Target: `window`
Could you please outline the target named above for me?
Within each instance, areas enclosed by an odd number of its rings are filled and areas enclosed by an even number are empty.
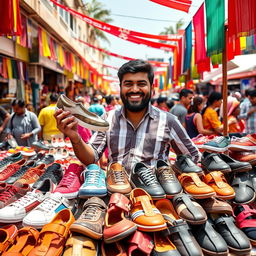
[[[70,27],[73,32],[76,33],[76,27],[77,23],[76,25],[76,20],[70,13]]]

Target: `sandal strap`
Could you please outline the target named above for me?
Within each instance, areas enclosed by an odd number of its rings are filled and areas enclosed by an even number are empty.
[[[255,227],[256,224],[256,210],[252,209],[247,205],[243,205],[243,206],[245,210],[238,214],[236,218],[236,222],[238,227],[241,228],[251,227]],[[250,217],[253,216],[255,217],[255,219],[247,219],[245,218]]]
[[[142,211],[145,216],[153,216],[160,211],[155,212],[155,211],[153,210],[157,208],[153,208],[149,198],[147,195],[143,195],[143,196],[134,197],[133,200],[134,206],[139,205],[141,205],[143,209],[143,211]],[[131,215],[137,215],[138,212],[142,212],[140,211],[138,211]]]
[[[178,178],[181,184],[182,184],[187,180],[192,180],[198,188],[199,187],[204,187],[207,185],[199,178],[198,174],[194,173],[185,173],[181,174]]]
[[[45,233],[49,232],[54,233],[63,237],[70,231],[68,230],[66,226],[59,223],[59,224],[54,223],[50,223],[45,225],[44,226],[41,231],[40,234],[40,236]]]
[[[204,181],[208,184],[213,181],[214,181],[218,188],[222,188],[226,187],[227,183],[227,182],[222,172],[218,171],[213,171],[215,172],[210,172],[210,173],[204,176]]]
[[[146,254],[150,254],[151,250],[155,247],[154,246],[152,239],[146,234],[144,234],[138,231],[137,230],[129,241],[130,244],[135,244],[138,249]]]
[[[110,207],[115,206],[123,210],[128,213],[130,209],[130,200],[122,194],[118,193],[114,193],[110,198],[109,204],[109,208],[112,208]]]

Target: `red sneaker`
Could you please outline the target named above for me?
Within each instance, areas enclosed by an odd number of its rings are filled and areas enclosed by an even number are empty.
[[[8,165],[0,174],[0,181],[3,182],[6,180],[15,173],[25,164],[26,160],[24,159],[21,160],[15,163]]]
[[[231,143],[228,147],[229,150],[234,151],[252,151],[256,150],[256,134],[251,134],[241,138],[236,137],[232,137],[231,139]]]
[[[54,193],[57,192],[61,193],[65,198],[70,199],[76,198],[78,194],[79,188],[80,188],[82,184],[82,179],[81,181],[80,176],[84,169],[85,168],[81,165],[73,163],[74,164],[70,164],[63,177],[61,181],[54,191]]]

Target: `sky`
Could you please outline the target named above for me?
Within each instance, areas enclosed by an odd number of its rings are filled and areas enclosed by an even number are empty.
[[[98,0],[104,4],[105,8],[111,11],[112,24],[116,26],[136,31],[152,34],[158,34],[171,24],[174,28],[177,22],[182,18],[184,22],[184,30],[204,0],[193,0],[189,13],[187,13],[166,7],[152,2],[148,0]],[[143,59],[152,58],[164,58],[166,62],[170,56],[170,53],[167,53],[162,50],[152,48],[142,45],[135,44],[118,38],[107,33],[106,34],[110,42],[110,46],[106,42],[101,42],[101,46],[110,51],[118,54],[134,58],[139,58]],[[119,67],[127,61],[120,59],[111,56],[108,60],[107,58],[104,63],[113,66]],[[168,20],[166,21],[155,21],[143,19],[139,19],[116,16],[121,15],[142,17],[160,20]],[[110,74],[115,75],[116,71],[109,68]]]

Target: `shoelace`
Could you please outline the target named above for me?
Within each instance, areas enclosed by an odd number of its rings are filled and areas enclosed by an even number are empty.
[[[17,207],[15,208],[20,208],[24,207],[36,197],[36,194],[31,192],[28,192],[27,194],[11,204],[10,206]]]
[[[54,210],[56,206],[60,204],[61,202],[61,198],[57,198],[49,197],[47,198],[35,209],[46,212],[50,212]]]
[[[112,170],[111,175],[115,183],[125,183],[125,177],[123,171],[113,171]]]
[[[12,186],[8,186],[3,193],[1,193],[0,197],[0,201],[6,202],[9,199],[18,192],[16,187]]]
[[[219,143],[225,138],[222,136],[217,137],[219,136],[215,137],[215,138],[211,140],[217,143]]]
[[[0,166],[4,166],[11,161],[7,158],[5,159],[3,159],[0,164]]]
[[[25,179],[33,178],[40,175],[39,173],[41,173],[41,170],[36,168],[32,168],[27,172],[20,178]]]
[[[96,214],[97,212],[97,208],[98,207],[94,206],[91,205],[87,207],[83,214],[83,218],[85,219],[92,220]]]
[[[59,185],[61,187],[68,187],[72,185],[72,181],[73,182],[75,177],[77,177],[77,174],[73,172],[68,172],[62,179]]]
[[[168,167],[164,168],[162,170],[162,175],[164,180],[175,180],[175,176],[174,173],[172,173]]]
[[[1,174],[5,174],[4,175],[9,173],[13,171],[18,169],[20,166],[17,164],[13,164],[15,165],[9,165],[6,169],[1,172]]]
[[[18,171],[11,176],[12,177],[18,177],[24,174],[24,171],[25,173],[28,169],[27,166],[22,166]]]
[[[149,169],[143,168],[142,169],[140,172],[140,175],[143,181],[147,186],[150,185],[157,183],[157,180],[154,174],[150,171],[147,170]]]
[[[98,184],[99,182],[101,172],[98,170],[92,170],[94,171],[90,171],[86,172],[86,177],[85,179],[87,184]]]

